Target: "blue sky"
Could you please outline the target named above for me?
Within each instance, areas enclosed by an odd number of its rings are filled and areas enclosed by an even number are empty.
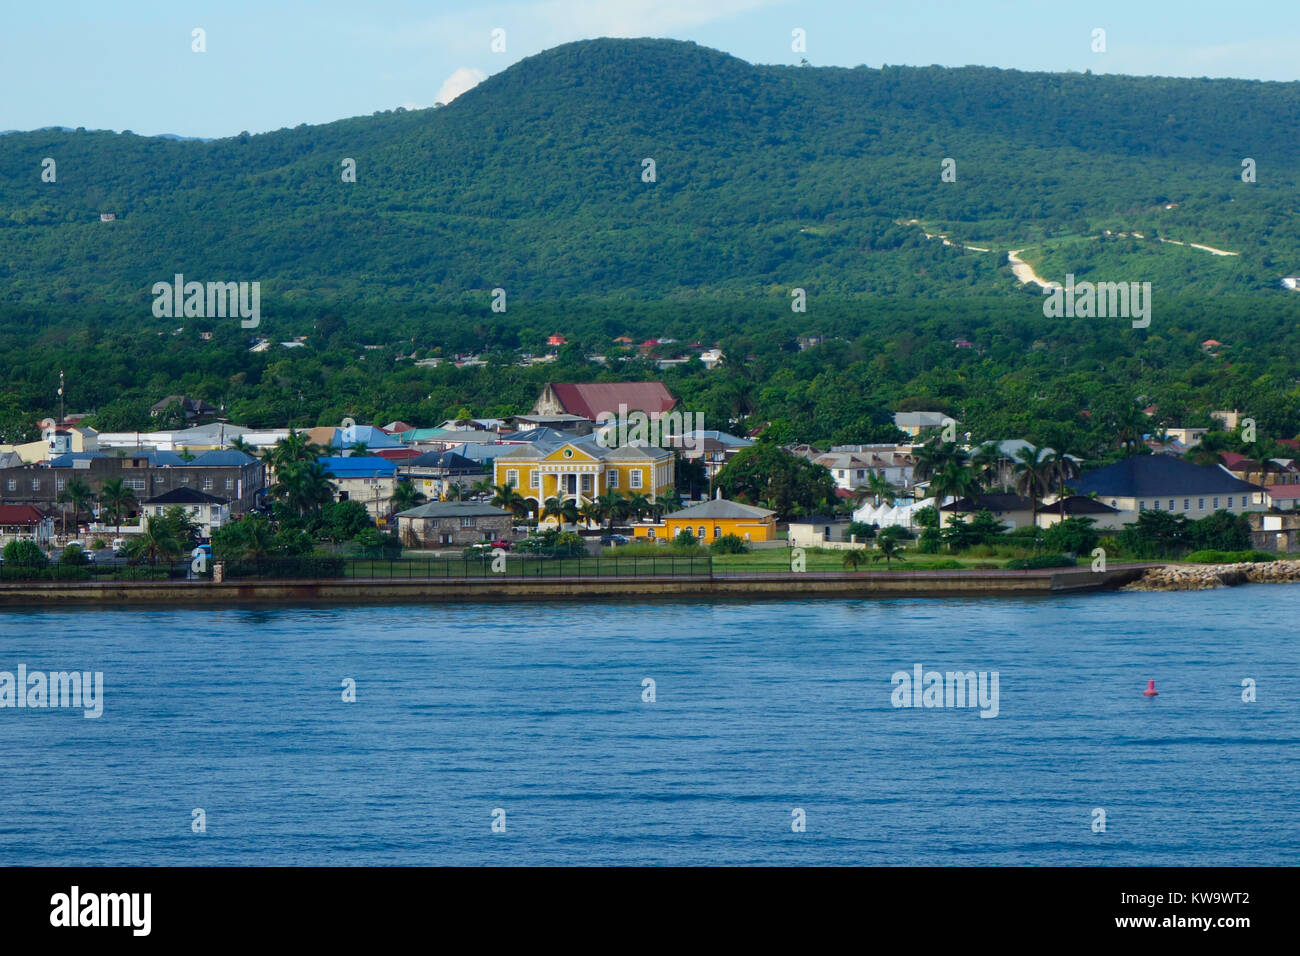
[[[790,33],[805,30],[808,60],[815,65],[979,65],[1036,70],[1300,80],[1300,20],[1294,0],[1241,3],[1201,0],[1039,0],[890,0],[535,0],[425,0],[219,0],[67,0],[39,4],[5,0],[0,38],[0,130],[59,125],[213,137],[319,123],[396,107],[427,107],[535,52],[572,40],[600,36],[658,36],[692,40],[757,63],[794,63]],[[192,29],[206,31],[206,53],[192,52]],[[492,30],[505,29],[505,53],[491,52]],[[1095,28],[1106,30],[1106,53],[1091,51]]]

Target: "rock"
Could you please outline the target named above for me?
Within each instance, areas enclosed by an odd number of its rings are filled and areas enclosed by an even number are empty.
[[[1170,565],[1148,570],[1140,579],[1125,586],[1123,590],[1154,591],[1181,590],[1198,590],[1260,582],[1279,583],[1300,582],[1300,560],[1284,560],[1272,562],[1242,563],[1223,565]]]

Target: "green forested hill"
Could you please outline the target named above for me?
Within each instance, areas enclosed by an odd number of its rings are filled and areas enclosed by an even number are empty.
[[[686,42],[606,40],[569,44],[520,62],[443,107],[207,142],[55,130],[0,135],[0,441],[32,437],[37,420],[58,410],[59,370],[66,372],[68,409],[98,412],[92,423],[111,430],[150,426],[149,405],[179,391],[222,406],[235,422],[259,426],[443,420],[465,407],[482,416],[526,411],[544,382],[660,377],[713,427],[744,429],[766,422],[783,441],[864,441],[889,437],[892,410],[936,407],[956,414],[977,438],[1029,438],[1097,460],[1118,453],[1115,436],[1132,432],[1137,408],[1157,406],[1156,424],[1207,423],[1210,408],[1240,408],[1273,437],[1300,433],[1300,294],[1281,289],[1279,278],[1300,273],[1298,84],[1023,73],[990,69],[759,67]],[[275,341],[306,335],[308,347],[254,352],[239,322],[154,319],[150,288],[181,271],[189,280],[262,282],[262,334]],[[1044,277],[1152,283],[1152,324],[1135,330],[1126,319],[1046,319],[1037,288],[1018,284],[1005,260],[1012,249]],[[619,336],[677,339],[658,353],[671,358],[693,342],[721,345],[728,359],[716,372],[693,363],[666,371],[611,347]],[[555,331],[571,341],[554,364],[520,368],[518,350],[540,351]],[[470,352],[489,356],[487,368],[419,367],[411,359]],[[491,312],[489,289],[507,289],[508,312]],[[40,182],[42,158],[57,160],[57,184]],[[807,313],[791,312],[791,288],[807,289]],[[356,159],[357,183],[340,181],[343,158]],[[826,345],[799,352],[798,335],[824,336]],[[1240,180],[1244,157],[1256,161],[1258,182]],[[643,158],[656,160],[657,182],[641,181]],[[956,160],[957,182],[941,182],[941,162]],[[1239,253],[1222,257],[1175,241]],[[1210,337],[1226,344],[1213,354],[1200,347]]]
[[[107,303],[147,315],[150,285],[181,271],[192,280],[261,280],[265,306],[332,299],[402,307],[464,300],[501,285],[515,302],[569,297],[786,296],[791,286],[838,296],[937,296],[1016,293],[1004,252],[1015,247],[1049,279],[1070,267],[1081,277],[1152,282],[1158,291],[1281,295],[1279,278],[1300,272],[1296,187],[1300,173],[1292,118],[1300,114],[1300,84],[1024,73],[981,68],[836,68],[755,66],[694,44],[653,40],[602,40],[569,44],[522,61],[440,109],[391,113],[205,143],[87,131],[13,133],[0,137],[0,301],[31,306]],[[1241,253],[1231,258],[1155,241],[1161,236]],[[1143,233],[1145,241],[1110,242],[1095,239],[1104,230]],[[966,251],[924,237],[923,230],[992,250]],[[41,183],[41,159],[56,159],[58,183]],[[340,182],[342,158],[357,160],[357,183]],[[957,182],[940,182],[940,163],[956,160]],[[1239,178],[1245,156],[1257,162],[1257,183]],[[641,182],[644,157],[656,160],[657,183]],[[100,211],[116,212],[118,222],[99,223]]]

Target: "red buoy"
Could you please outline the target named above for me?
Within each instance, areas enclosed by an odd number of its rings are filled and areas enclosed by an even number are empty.
[[[1147,688],[1143,692],[1144,696],[1151,697],[1158,696],[1158,692],[1155,688],[1155,684],[1154,680],[1149,680]]]

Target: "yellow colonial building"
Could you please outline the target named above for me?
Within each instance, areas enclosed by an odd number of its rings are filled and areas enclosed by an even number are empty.
[[[652,502],[673,489],[675,481],[673,452],[651,446],[602,447],[593,435],[564,441],[552,440],[519,445],[494,459],[494,484],[511,486],[539,508],[549,499],[573,500],[580,506],[606,493],[628,496],[640,493]]]
[[[662,521],[634,525],[634,538],[652,540],[663,539],[671,541],[683,530],[688,531],[704,544],[727,535],[734,535],[748,541],[769,541],[775,539],[775,512],[719,498],[701,503],[666,515]]]

